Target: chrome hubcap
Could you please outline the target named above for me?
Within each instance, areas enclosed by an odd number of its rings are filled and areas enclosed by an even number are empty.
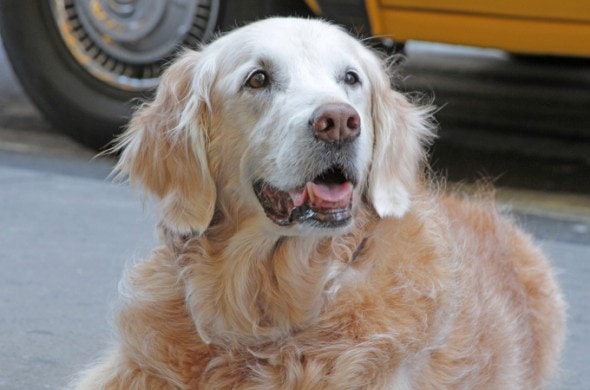
[[[117,88],[128,90],[144,90],[156,86],[164,64],[180,46],[196,47],[200,41],[205,40],[212,34],[218,16],[219,0],[81,0],[52,0],[52,8],[62,38],[75,59],[95,77]]]

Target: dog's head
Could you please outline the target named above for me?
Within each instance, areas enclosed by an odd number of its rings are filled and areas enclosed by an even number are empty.
[[[181,55],[165,73],[154,100],[139,108],[119,144],[123,152],[117,169],[142,185],[159,199],[164,222],[176,232],[205,231],[211,221],[215,210],[261,216],[273,223],[282,234],[305,231],[309,226],[330,229],[349,225],[360,202],[368,202],[381,217],[401,217],[409,209],[420,165],[424,157],[422,142],[432,136],[428,122],[429,109],[415,107],[402,95],[391,89],[386,65],[382,59],[339,28],[321,21],[290,18],[271,18],[237,29],[219,38],[198,52],[188,51]]]

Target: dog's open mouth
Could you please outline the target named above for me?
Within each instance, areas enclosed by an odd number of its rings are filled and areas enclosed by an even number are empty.
[[[290,191],[282,191],[261,180],[254,183],[254,190],[268,218],[278,225],[287,226],[296,223],[310,222],[323,227],[337,227],[346,225],[351,218],[353,191],[356,180],[348,176],[343,169],[336,167],[331,167],[304,185]]]

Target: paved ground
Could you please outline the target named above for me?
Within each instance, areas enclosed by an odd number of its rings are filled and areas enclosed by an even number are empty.
[[[103,180],[49,172],[45,170],[16,168],[0,165],[0,219],[2,226],[0,237],[0,333],[0,389],[57,389],[65,385],[68,376],[88,362],[105,343],[109,336],[108,317],[109,306],[114,302],[118,281],[124,264],[147,250],[152,243],[152,221],[142,213],[140,203],[123,187],[118,187]]]
[[[78,146],[52,129],[28,102],[2,63],[0,51],[0,389],[21,390],[54,389],[63,387],[70,376],[93,358],[108,344],[110,337],[109,317],[116,297],[117,283],[125,264],[140,259],[154,243],[153,222],[149,205],[143,210],[140,199],[126,187],[113,184],[106,179],[113,162],[109,160],[92,159],[94,153]],[[534,233],[559,270],[559,276],[569,304],[569,334],[563,362],[564,371],[554,389],[590,389],[590,239],[590,197],[583,190],[576,194],[554,192],[557,185],[549,192],[510,188],[499,192],[500,199],[512,208],[525,226]],[[580,171],[570,177],[568,183],[574,190],[586,186],[588,176]],[[512,179],[537,181],[530,169]],[[583,157],[583,145],[577,143],[571,146]],[[513,161],[529,160],[517,155]],[[505,146],[512,152],[520,146]],[[490,154],[490,159],[499,160],[498,155]],[[445,153],[456,158],[455,150]],[[555,159],[546,164],[554,167]]]

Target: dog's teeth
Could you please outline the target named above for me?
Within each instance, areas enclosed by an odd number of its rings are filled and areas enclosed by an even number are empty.
[[[305,191],[308,195],[311,204],[314,204],[316,200],[316,195],[313,190],[313,184],[312,182],[308,182],[306,186],[306,191]]]
[[[306,187],[302,188],[304,189],[289,191],[289,194],[292,200],[294,207],[298,207],[305,203],[306,199],[307,201],[307,196],[308,192]]]

